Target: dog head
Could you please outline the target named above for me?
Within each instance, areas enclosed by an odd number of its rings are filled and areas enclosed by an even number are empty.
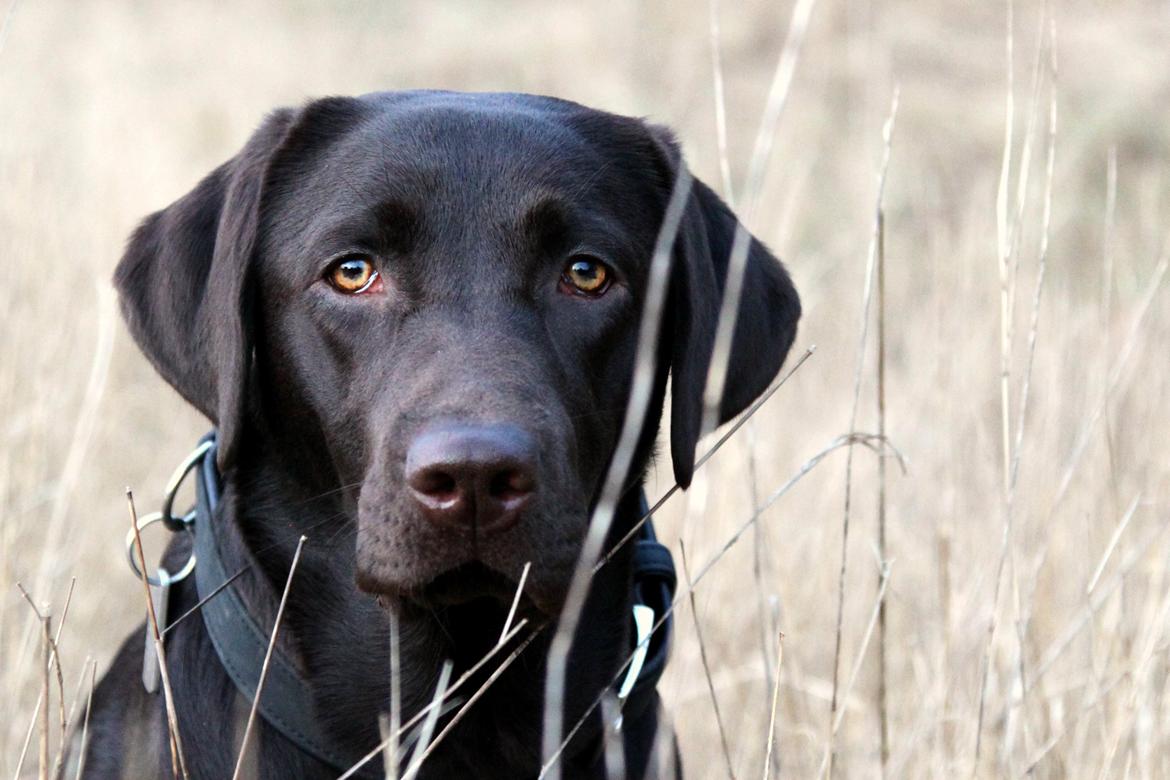
[[[138,343],[163,377],[219,427],[221,466],[230,477],[248,443],[264,437],[294,472],[321,490],[335,490],[357,532],[356,580],[368,592],[442,601],[507,591],[527,561],[533,563],[527,591],[536,607],[551,614],[559,608],[625,414],[651,258],[670,194],[683,164],[672,136],[662,128],[555,99],[521,95],[414,92],[325,99],[271,115],[240,152],[177,202],[147,219],[134,235],[115,276],[125,316]],[[676,479],[684,488],[691,481],[705,379],[737,220],[711,189],[695,181],[675,241],[651,407],[630,482],[637,481],[648,460],[671,374],[671,453]],[[719,422],[741,412],[775,377],[793,340],[801,307],[787,273],[765,247],[752,238]]]

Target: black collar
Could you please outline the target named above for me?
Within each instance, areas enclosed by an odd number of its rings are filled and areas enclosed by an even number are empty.
[[[215,432],[210,432],[200,442],[201,453],[193,463],[196,480],[196,506],[189,530],[194,531],[195,578],[202,619],[220,662],[243,698],[253,700],[270,637],[252,614],[242,593],[230,581],[237,572],[227,572],[220,554],[215,514],[222,484],[216,464]],[[656,539],[651,520],[643,524],[633,547],[633,607],[631,641],[634,659],[615,687],[626,719],[637,719],[655,699],[654,691],[667,662],[671,625],[670,608],[677,583],[671,552]],[[339,770],[346,770],[364,758],[325,734],[313,715],[314,707],[310,686],[295,663],[277,647],[270,662],[258,711],[270,725],[310,755]],[[649,513],[644,493],[640,494],[640,517]],[[656,631],[652,628],[658,619],[662,621]]]

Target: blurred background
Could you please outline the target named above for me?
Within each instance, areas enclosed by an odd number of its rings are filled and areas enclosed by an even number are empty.
[[[1170,776],[1170,536],[1170,284],[1164,279],[1170,223],[1170,6],[1165,2],[803,1],[809,21],[784,109],[765,135],[774,144],[747,222],[789,265],[806,309],[789,365],[814,344],[817,351],[707,466],[697,491],[673,497],[656,522],[677,556],[682,535],[692,573],[712,559],[761,504],[843,433],[884,429],[906,468],[885,452],[885,631],[875,620],[880,578],[878,455],[862,446],[831,451],[767,509],[679,606],[673,660],[660,687],[679,734],[688,777],[762,775],[775,689],[773,775],[802,778],[832,771],[839,776]],[[150,370],[119,321],[109,279],[129,231],[235,152],[268,110],[316,96],[413,87],[541,92],[674,126],[697,175],[742,204],[751,153],[793,16],[792,0],[529,2],[25,2],[5,2],[0,42],[0,694],[0,774],[14,775],[40,691],[38,627],[15,582],[59,620],[72,577],[77,583],[59,645],[68,707],[92,657],[100,676],[121,638],[142,619],[141,592],[122,560],[128,484],[145,512],[154,509],[166,477],[208,425]],[[899,91],[884,196],[884,307],[870,277],[885,123]],[[883,315],[885,420],[877,414],[878,317]],[[841,577],[848,459],[851,463],[846,570]],[[648,491],[652,501],[672,484],[666,463]],[[706,645],[711,685],[702,666],[696,620]],[[724,752],[710,687],[714,689],[728,749]],[[35,743],[22,771],[35,774]]]

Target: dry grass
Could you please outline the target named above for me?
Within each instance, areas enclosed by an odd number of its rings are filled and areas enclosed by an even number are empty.
[[[816,343],[817,353],[706,468],[704,512],[686,527],[686,550],[697,573],[753,513],[753,507],[849,426],[884,122],[896,84],[901,99],[884,197],[885,431],[909,465],[887,470],[885,551],[893,577],[879,577],[877,459],[864,447],[854,452],[834,774],[875,777],[881,769],[878,646],[884,646],[890,735],[888,776],[1169,776],[1170,566],[1170,411],[1170,283],[1166,283],[1170,131],[1170,12],[1164,2],[1067,2],[1053,7],[1060,64],[1051,204],[1045,202],[1052,82],[1041,3],[1017,2],[1012,19],[1014,118],[1005,170],[1006,7],[998,3],[823,1],[814,9],[750,222],[792,268],[807,309],[795,354]],[[126,4],[39,1],[5,6],[0,48],[0,638],[0,776],[12,776],[43,688],[54,759],[60,713],[88,692],[87,655],[103,669],[119,639],[142,618],[141,592],[123,563],[124,485],[133,485],[144,509],[206,425],[155,377],[117,322],[107,280],[131,227],[233,152],[267,109],[314,95],[416,86],[549,92],[620,112],[647,115],[678,128],[697,176],[740,193],[793,3],[720,3],[716,59],[707,1],[560,4],[535,3]],[[791,488],[697,585],[694,601],[736,777],[761,776],[769,748],[773,774],[805,778],[821,770],[829,744],[845,454],[831,455]],[[679,610],[674,657],[661,689],[674,715],[690,777],[728,774],[690,608]],[[66,680],[82,679],[62,709],[55,676],[46,683],[44,629],[14,585],[20,579],[44,614],[61,615],[71,576],[79,583],[58,647]],[[857,430],[876,431],[875,344],[867,339]],[[660,532],[677,549],[686,499],[676,496],[661,513]],[[871,633],[881,581],[886,581],[884,632]],[[724,94],[727,160],[722,159],[716,88]],[[34,777],[40,749],[35,736],[23,772]],[[652,499],[671,485],[665,465],[649,491]],[[1042,297],[1036,298],[1040,255],[1048,259]]]

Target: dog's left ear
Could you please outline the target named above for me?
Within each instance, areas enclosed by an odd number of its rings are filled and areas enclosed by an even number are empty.
[[[719,196],[703,183],[695,178],[675,244],[668,308],[662,328],[670,335],[671,383],[671,452],[676,481],[684,488],[690,485],[694,471],[695,449],[700,432],[704,392],[731,251],[739,221]],[[741,413],[765,390],[778,373],[794,339],[801,310],[799,298],[788,274],[778,259],[752,235],[723,393],[719,409],[719,425]],[[669,165],[673,178],[684,164],[676,142],[664,127],[649,127]]]

